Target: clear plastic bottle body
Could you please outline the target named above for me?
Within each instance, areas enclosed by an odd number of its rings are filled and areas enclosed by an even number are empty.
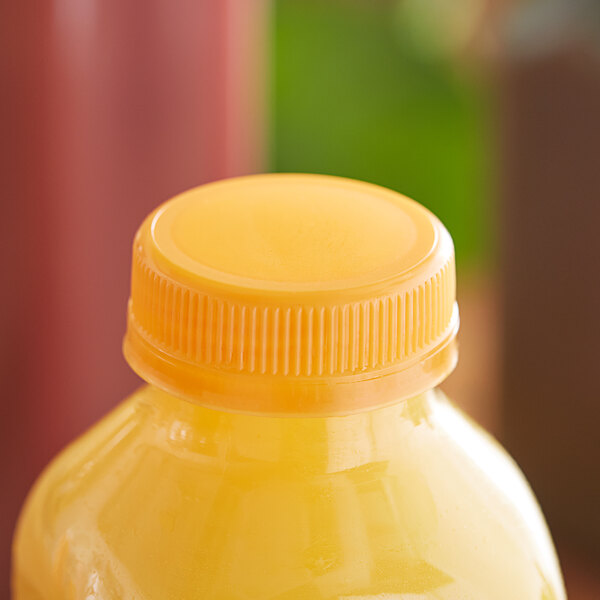
[[[207,409],[145,386],[67,449],[48,468],[33,488],[21,516],[14,544],[13,600],[138,599],[269,600],[364,600],[376,598],[458,600],[563,600],[565,596],[555,554],[541,513],[521,473],[496,442],[454,408],[437,389],[383,408],[342,417],[306,418],[252,416]]]

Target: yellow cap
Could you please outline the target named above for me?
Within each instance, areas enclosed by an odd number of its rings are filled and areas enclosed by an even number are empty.
[[[422,206],[398,193],[370,184],[335,177],[293,174],[269,174],[226,180],[195,188],[168,201],[147,218],[134,238],[132,286],[124,351],[129,364],[142,378],[170,392],[213,407],[258,413],[304,415],[348,413],[407,397],[434,386],[449,374],[456,362],[455,338],[458,326],[452,239],[439,220]]]

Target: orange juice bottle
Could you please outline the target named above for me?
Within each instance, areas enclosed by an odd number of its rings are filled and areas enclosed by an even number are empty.
[[[145,220],[135,238],[125,357],[146,384],[56,458],[34,485],[21,515],[14,543],[13,600],[565,600],[565,594],[553,546],[537,503],[518,468],[498,445],[454,407],[436,387],[452,370],[457,360],[454,253],[451,237],[435,216],[406,197],[373,185],[331,177],[303,175],[265,175],[228,180],[196,188],[167,202]]]

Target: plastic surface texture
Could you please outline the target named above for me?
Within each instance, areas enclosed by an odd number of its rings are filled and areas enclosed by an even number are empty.
[[[436,390],[383,408],[343,417],[313,418],[268,418],[209,410],[146,386],[60,455],[35,486],[21,518],[15,548],[14,600],[144,599],[217,600],[564,600],[565,596],[551,543],[536,502],[517,468],[496,443],[452,407]]]
[[[247,176],[202,186],[172,199],[148,217],[135,238],[127,337],[124,347],[128,362],[145,379],[180,396],[196,398],[206,406],[273,414],[337,414],[351,412],[398,398],[398,389],[407,397],[431,388],[450,373],[456,362],[455,338],[459,316],[455,304],[454,250],[450,236],[438,219],[422,206],[400,194],[370,184],[334,177],[291,174]]]

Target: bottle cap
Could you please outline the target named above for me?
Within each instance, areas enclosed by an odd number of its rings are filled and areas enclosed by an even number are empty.
[[[145,380],[172,393],[215,408],[273,415],[316,415],[349,413],[399,400],[433,387],[449,374],[455,365],[458,316],[455,300],[455,273],[453,243],[442,223],[424,207],[402,195],[374,185],[336,177],[293,174],[268,174],[225,180],[192,189],[163,204],[144,221],[134,240],[131,294],[124,351],[129,364]]]

